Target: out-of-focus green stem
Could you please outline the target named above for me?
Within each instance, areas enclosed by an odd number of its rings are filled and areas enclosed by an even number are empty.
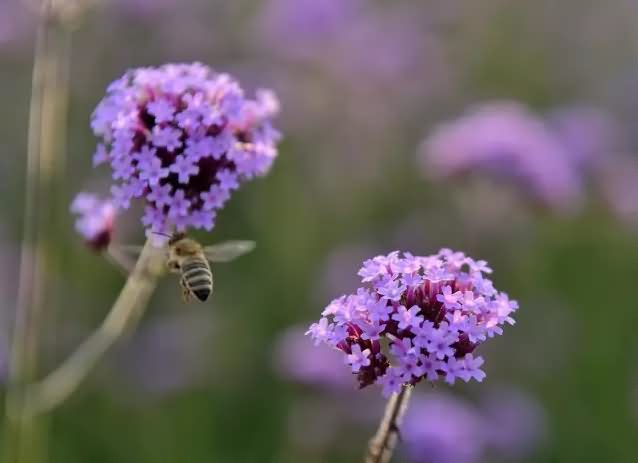
[[[370,440],[364,463],[388,463],[391,459],[400,435],[399,428],[403,417],[407,409],[408,403],[414,386],[408,385],[404,385],[399,393],[396,393],[391,396],[386,406],[385,412],[375,436]]]
[[[57,21],[50,2],[46,0],[42,5],[35,47],[28,134],[26,185],[19,283],[12,342],[6,403],[6,424],[3,439],[5,463],[39,463],[45,459],[43,424],[22,416],[22,390],[36,376],[40,334],[46,305],[47,275],[52,273],[48,267],[50,256],[47,224],[52,216],[55,202],[54,188],[56,177],[62,169],[65,150],[66,117],[68,102],[68,74],[70,37],[68,30]]]
[[[69,356],[65,362],[42,381],[27,387],[24,396],[22,414],[29,418],[48,411],[54,408],[69,397],[105,353],[127,330],[131,330],[141,317],[156,286],[165,269],[165,249],[155,248],[149,239],[112,308],[100,327],[94,332]]]

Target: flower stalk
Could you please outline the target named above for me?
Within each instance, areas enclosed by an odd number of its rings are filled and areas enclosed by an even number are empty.
[[[29,115],[25,200],[19,283],[12,340],[7,392],[6,397],[6,420],[4,436],[4,462],[34,463],[43,460],[44,431],[42,423],[35,423],[22,415],[22,402],[20,398],[25,385],[33,380],[37,372],[40,334],[43,323],[45,302],[50,283],[52,256],[49,238],[51,231],[47,225],[55,215],[56,178],[63,169],[65,147],[66,117],[68,101],[68,69],[70,53],[70,31],[60,23],[52,3],[46,0],[42,5],[35,47]]]
[[[391,459],[400,436],[400,425],[407,408],[413,388],[411,385],[404,385],[399,393],[392,394],[386,406],[385,412],[378,429],[376,433],[369,443],[367,453],[365,459],[365,463],[388,463]]]
[[[40,382],[27,387],[24,397],[23,415],[30,417],[52,410],[70,396],[110,347],[125,334],[133,329],[143,314],[151,296],[165,270],[165,249],[154,246],[148,239],[141,254],[118,297],[104,321],[67,359],[64,363]]]

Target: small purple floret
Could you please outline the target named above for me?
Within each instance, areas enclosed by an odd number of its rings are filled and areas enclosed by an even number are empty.
[[[75,223],[76,230],[84,239],[89,246],[96,251],[100,251],[106,248],[109,244],[111,240],[116,212],[116,208],[112,202],[107,200],[101,200],[95,195],[83,192],[78,194],[73,201],[70,207],[71,212],[79,216]]]

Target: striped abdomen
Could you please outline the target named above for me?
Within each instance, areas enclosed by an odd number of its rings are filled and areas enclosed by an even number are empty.
[[[190,257],[184,260],[181,267],[182,273],[182,279],[187,289],[200,301],[206,301],[213,289],[213,281],[212,274],[208,262],[204,256]]]

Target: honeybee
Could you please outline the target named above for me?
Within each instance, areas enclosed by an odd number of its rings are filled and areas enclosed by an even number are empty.
[[[209,262],[228,262],[253,250],[256,244],[252,241],[228,241],[213,245],[204,247],[194,239],[186,237],[184,233],[174,233],[168,241],[168,255],[166,264],[170,272],[180,274],[180,285],[182,289],[182,297],[185,302],[190,302],[193,297],[202,302],[206,301],[213,291],[213,277]]]
[[[184,233],[176,233],[167,236],[168,242],[166,260],[167,269],[172,273],[179,274],[183,301],[187,303],[191,301],[193,297],[202,302],[206,301],[213,292],[213,277],[209,262],[228,262],[255,249],[255,241],[232,240],[205,247],[195,240],[187,237]],[[119,266],[124,268],[127,272],[133,265],[128,262],[124,262],[123,256],[114,259],[114,252],[110,252],[112,260],[116,260]],[[141,252],[141,246],[124,246],[122,249],[130,254],[137,255]]]

